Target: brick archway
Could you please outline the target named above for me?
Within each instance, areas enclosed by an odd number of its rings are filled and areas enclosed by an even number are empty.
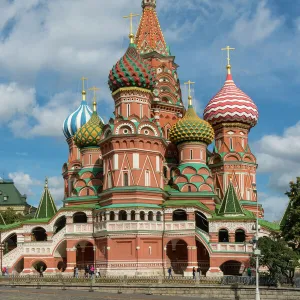
[[[210,258],[209,253],[205,246],[198,240],[196,240],[197,254],[197,259],[198,267],[199,267],[201,271],[201,275],[205,275],[206,274],[210,267]]]
[[[87,241],[81,241],[75,246],[76,248],[76,264],[78,268],[82,270],[84,269],[86,265],[94,265],[94,246],[91,242]]]
[[[174,273],[177,274],[183,274],[183,273],[186,269],[188,265],[188,247],[187,249],[188,243],[181,239],[173,239],[167,243],[166,247],[167,263],[167,267],[172,267]]]

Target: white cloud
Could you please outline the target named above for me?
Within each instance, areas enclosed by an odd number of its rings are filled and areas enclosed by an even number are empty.
[[[51,194],[54,200],[58,206],[61,206],[62,204],[61,200],[62,201],[64,197],[64,182],[62,177],[60,176],[54,176],[48,178],[48,186]]]
[[[31,177],[30,175],[23,172],[13,172],[8,174],[8,177],[13,180],[17,188],[20,192],[22,194],[27,194],[25,195],[30,196],[34,195],[34,192],[32,191],[32,187],[41,185],[41,182],[38,180]]]
[[[231,35],[236,41],[245,46],[249,45],[253,45],[258,42],[262,41],[269,37],[283,22],[284,20],[282,17],[276,18],[273,16],[271,10],[267,6],[267,2],[264,0],[257,5],[255,16],[250,17],[250,12],[243,14],[236,22]]]

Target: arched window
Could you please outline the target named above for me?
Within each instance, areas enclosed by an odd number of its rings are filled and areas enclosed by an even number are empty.
[[[47,241],[47,234],[45,229],[41,227],[37,227],[32,230],[32,237],[33,241]]]
[[[226,229],[220,229],[219,232],[219,242],[229,242],[229,237],[228,230]]]
[[[157,212],[156,217],[156,221],[161,221],[161,212]]]
[[[195,212],[195,217],[196,227],[199,228],[204,231],[208,233],[209,231],[209,226],[207,218],[202,212],[196,211]]]
[[[140,213],[140,220],[145,220],[145,213],[146,212],[142,211]]]
[[[112,210],[109,215],[110,215],[109,219],[110,221],[114,221],[115,219],[115,214]]]
[[[166,139],[169,139],[170,129],[171,128],[167,128],[166,135]]]
[[[135,211],[131,211],[131,220],[135,220]]]
[[[58,218],[55,223],[54,226],[53,230],[54,234],[58,233],[61,230],[66,226],[66,217],[64,216],[62,216]]]
[[[231,137],[229,138],[230,144],[230,150],[233,150],[233,141]]]
[[[145,172],[145,186],[150,186],[150,172],[151,171],[147,170]]]
[[[112,176],[111,172],[108,172],[108,188],[112,188]]]
[[[128,186],[129,185],[128,178],[128,174],[129,173],[125,172],[123,174],[123,184],[124,186]]]
[[[130,115],[130,104],[127,104],[127,117],[131,116]]]
[[[83,212],[78,212],[74,214],[73,217],[73,223],[87,223],[87,215]]]
[[[186,221],[187,219],[187,215],[186,211],[179,209],[177,211],[176,209],[173,213],[173,221]]]
[[[237,229],[235,233],[235,242],[240,243],[241,243],[245,242],[246,238],[245,233],[245,231],[241,229]]]
[[[153,213],[151,210],[148,214],[148,221],[153,221]]]
[[[123,210],[122,209],[119,213],[119,220],[126,221],[127,219],[127,212]]]
[[[191,186],[188,186],[188,192],[191,192]]]

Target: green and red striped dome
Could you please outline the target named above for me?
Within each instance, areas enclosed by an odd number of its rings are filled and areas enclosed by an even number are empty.
[[[135,87],[147,89],[152,89],[154,85],[154,77],[151,68],[141,57],[137,51],[135,44],[130,44],[125,54],[115,65],[110,72],[109,77],[108,83],[111,91],[114,92],[121,88],[131,87]]]

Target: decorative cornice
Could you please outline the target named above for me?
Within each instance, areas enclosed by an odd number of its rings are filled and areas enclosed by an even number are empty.
[[[129,91],[138,91],[150,94],[152,94],[151,90],[146,89],[137,87],[122,87],[124,88],[120,88],[113,92],[112,95],[113,96],[120,92]]]

